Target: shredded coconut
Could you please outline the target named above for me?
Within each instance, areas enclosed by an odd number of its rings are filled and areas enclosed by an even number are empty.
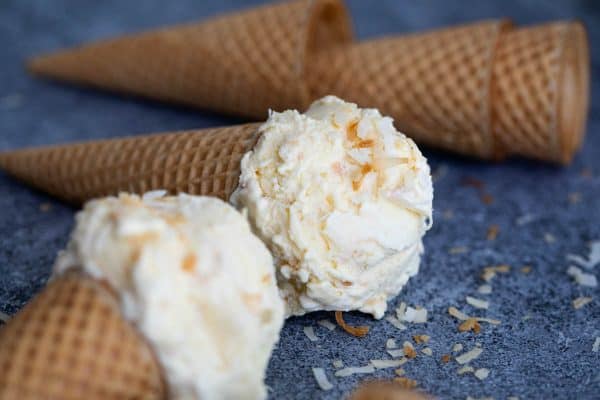
[[[468,365],[466,365],[457,370],[457,374],[462,375],[468,373],[470,373],[474,372],[474,368]]]
[[[403,344],[403,348],[404,354],[407,358],[411,359],[416,357],[417,354],[415,350],[413,345],[410,342],[406,341]]]
[[[535,220],[536,217],[534,215],[530,214],[524,214],[516,219],[516,221],[515,221],[518,226],[522,226],[527,224]]]
[[[476,370],[474,374],[479,380],[483,380],[487,378],[489,374],[489,369],[484,368],[480,368]]]
[[[407,328],[405,325],[400,322],[397,318],[392,316],[389,316],[385,318],[387,321],[399,330],[406,330]]]
[[[422,348],[421,352],[426,355],[428,356],[432,356],[433,352],[432,354],[432,349],[428,347],[427,347],[423,349]]]
[[[592,298],[590,297],[586,297],[582,296],[577,298],[572,301],[573,307],[576,309],[578,309],[586,305],[592,301]]]
[[[391,338],[386,341],[386,349],[393,349],[397,348],[397,344],[395,340]]]
[[[310,326],[305,326],[303,329],[305,335],[307,336],[309,340],[314,342],[319,340],[317,336],[315,335],[314,328]]]
[[[337,326],[330,321],[325,319],[322,320],[319,320],[317,323],[330,331],[336,330],[335,329],[336,327]]]
[[[369,365],[361,367],[347,367],[339,370],[335,372],[335,376],[341,377],[345,377],[350,376],[356,374],[365,374],[372,373],[376,370],[375,369],[373,365],[369,364]]]
[[[337,359],[332,362],[333,365],[336,369],[343,368],[344,364],[342,360]]]
[[[328,381],[327,377],[323,368],[312,368],[313,374],[320,388],[325,391],[331,390],[334,386]]]
[[[448,312],[450,315],[462,321],[472,318],[478,321],[479,322],[484,322],[489,323],[495,325],[497,325],[501,323],[499,320],[482,317],[471,317],[461,312],[461,311],[454,307],[449,307]]]
[[[592,351],[594,352],[598,352],[600,349],[600,337],[596,337],[595,341],[592,347]]]
[[[479,347],[476,347],[471,350],[456,357],[455,359],[460,365],[465,364],[479,357],[480,355],[483,351],[483,349]]]
[[[554,235],[551,234],[546,232],[544,235],[544,240],[548,243],[550,244],[555,242],[556,240],[554,236]]]
[[[488,309],[489,307],[489,302],[484,300],[469,296],[466,296],[466,299],[467,303],[476,308],[483,309]]]
[[[403,368],[399,368],[395,370],[395,374],[398,376],[401,376],[405,374],[405,370]]]
[[[457,343],[453,346],[452,351],[455,352],[459,352],[463,350],[463,345],[459,343]]]
[[[371,365],[377,369],[394,368],[398,367],[402,365],[406,362],[406,359],[400,359],[398,360],[370,360]]]
[[[480,286],[479,287],[477,290],[480,294],[488,294],[492,293],[492,286],[488,284],[484,284]]]
[[[585,273],[579,268],[574,266],[570,266],[567,271],[567,274],[573,277],[576,282],[580,285],[584,286],[595,287],[597,286],[597,280],[595,276],[591,274]]]
[[[576,263],[585,268],[590,269],[594,267],[600,263],[600,240],[590,242],[590,249],[587,260],[578,255],[568,254],[567,259]]]
[[[402,321],[414,323],[423,323],[427,322],[427,317],[428,311],[424,308],[417,308],[407,307],[404,315]]]
[[[405,302],[401,302],[401,304],[396,309],[396,316],[399,320],[403,320],[406,310],[407,306]]]
[[[402,349],[391,349],[386,351],[388,352],[386,353],[390,354],[390,356],[395,358],[404,356],[404,350]]]

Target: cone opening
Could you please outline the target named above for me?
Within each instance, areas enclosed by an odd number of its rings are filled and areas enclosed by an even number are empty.
[[[585,132],[589,98],[589,50],[586,30],[582,23],[574,22],[567,25],[563,46],[563,54],[558,91],[560,95],[557,104],[557,131],[560,148],[559,161],[565,164],[570,162],[576,150],[581,146]]]

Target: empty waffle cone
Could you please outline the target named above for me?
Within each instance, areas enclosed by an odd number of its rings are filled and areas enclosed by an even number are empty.
[[[121,317],[118,303],[110,291],[97,281],[77,273],[69,273],[53,281],[4,326],[0,328],[0,399],[62,399],[67,400],[84,399],[164,399],[166,394],[166,388],[161,375],[161,371],[150,347],[132,326]]]
[[[333,94],[366,107],[374,107],[393,117],[398,128],[420,143],[486,159],[496,159],[511,155],[517,155],[561,163],[569,162],[582,141],[585,125],[589,80],[589,56],[585,31],[581,23],[565,22],[514,30],[507,21],[485,21],[479,23],[419,34],[379,39],[322,52],[311,65],[309,86],[314,96]]]
[[[352,36],[348,16],[341,0],[296,0],[225,15],[202,22],[126,36],[35,58],[27,66],[32,73],[45,77],[204,108],[226,113],[264,119],[267,109],[303,108],[308,105],[309,95],[305,82],[305,64],[310,60],[315,48],[329,48],[349,41]]]
[[[226,200],[237,186],[241,170],[240,162],[244,154],[253,147],[259,136],[257,123],[229,127],[167,133],[48,147],[19,150],[0,154],[0,167],[17,178],[41,190],[74,204],[79,204],[94,198],[117,194],[124,191],[140,194],[150,190],[163,189],[172,193],[185,192],[190,194],[214,196]]]

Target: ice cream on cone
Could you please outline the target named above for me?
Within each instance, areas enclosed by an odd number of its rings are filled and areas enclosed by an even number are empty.
[[[160,193],[149,193],[143,198],[128,195],[91,201],[77,217],[77,223],[67,249],[60,253],[54,268],[54,278],[43,292],[0,330],[0,398],[121,399],[242,399],[255,400],[267,398],[263,381],[266,365],[283,323],[283,304],[277,291],[271,255],[259,239],[253,235],[245,218],[232,207],[215,198],[189,196],[165,197]]]
[[[131,324],[121,317],[118,301],[111,290],[96,280],[73,271],[54,280],[4,326],[0,327],[0,399],[43,399],[58,398],[68,400],[85,399],[126,399],[130,398],[165,399],[166,389],[160,367],[149,345]]]
[[[314,103],[305,114],[292,109],[281,113],[272,112],[266,123],[179,133],[164,134],[25,150],[0,154],[0,166],[8,172],[36,187],[71,202],[78,203],[97,197],[117,194],[122,191],[141,193],[151,190],[163,190],[213,196],[232,201],[239,209],[246,209],[254,228],[275,256],[280,289],[287,303],[287,314],[296,315],[319,310],[360,310],[381,319],[389,299],[397,295],[409,278],[417,274],[423,249],[421,239],[431,224],[433,192],[429,166],[414,142],[395,129],[391,118],[383,116],[375,109],[362,109],[331,95]]]

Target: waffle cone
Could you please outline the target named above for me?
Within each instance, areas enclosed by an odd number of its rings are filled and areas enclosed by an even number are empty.
[[[303,108],[307,106],[309,96],[304,77],[305,63],[309,62],[314,48],[328,48],[349,41],[352,36],[347,13],[341,0],[297,0],[260,7],[242,12],[229,14],[199,23],[178,26],[103,41],[77,48],[43,56],[31,60],[28,65],[30,71],[38,75],[81,84],[214,110],[220,112],[263,119],[268,109]]]
[[[158,364],[149,346],[131,325],[122,318],[116,300],[108,289],[96,281],[76,273],[69,273],[53,281],[35,298],[0,330],[0,399],[62,399],[67,400],[84,399],[165,399],[166,390]]]
[[[485,21],[479,23],[419,34],[379,39],[348,46],[321,53],[311,65],[309,88],[315,97],[333,94],[366,107],[373,107],[393,117],[398,128],[420,143],[486,159],[496,159],[511,155],[518,155],[549,161],[566,163],[571,159],[583,136],[587,107],[589,64],[585,31],[581,24],[565,22],[514,30],[507,21]]]
[[[172,193],[183,192],[199,195],[210,195],[226,200],[237,186],[240,174],[240,162],[244,154],[252,148],[258,139],[258,123],[237,126],[158,134],[49,147],[26,149],[0,154],[0,167],[17,178],[41,190],[74,204],[80,204],[93,198],[117,194],[123,191],[141,194],[150,190],[164,189]]]

